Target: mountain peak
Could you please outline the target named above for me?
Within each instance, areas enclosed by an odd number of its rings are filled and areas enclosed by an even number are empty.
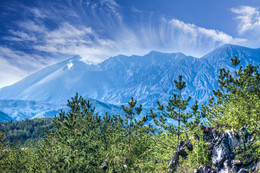
[[[230,58],[232,58],[235,56],[236,56],[243,61],[243,64],[248,64],[249,62],[253,62],[258,60],[260,53],[259,49],[254,49],[237,45],[227,44],[225,44],[220,47],[215,49],[209,53],[202,57],[202,59],[204,59],[212,63],[217,63],[217,61],[224,61],[229,60],[226,62],[230,63]]]
[[[165,53],[153,50],[151,51],[147,54],[143,56],[156,55],[176,55],[180,57],[186,57],[186,55],[185,54],[181,52],[169,53]]]
[[[155,50],[151,50],[148,54],[147,52],[147,55],[152,54],[159,54],[163,53]]]
[[[250,48],[238,45],[229,44],[225,44],[221,46],[220,47],[215,49],[215,50],[220,49],[226,49],[224,50],[229,49],[252,49]]]

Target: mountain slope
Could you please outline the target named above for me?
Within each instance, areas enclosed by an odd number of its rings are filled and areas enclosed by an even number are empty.
[[[0,122],[7,122],[12,120],[12,118],[8,115],[5,113],[1,111],[0,112]]]
[[[58,115],[61,109],[67,111],[69,111],[68,107],[64,104],[56,104],[44,103],[26,100],[0,100],[0,122],[10,121],[11,119],[15,121],[19,121],[24,119],[27,118],[29,119],[47,117],[53,117],[56,115]],[[95,108],[95,113],[97,113],[101,116],[102,116],[107,112],[108,114],[115,115],[124,115],[124,113],[121,107],[122,106],[110,105],[112,104],[107,104],[91,99],[89,99],[92,104]],[[148,111],[147,109],[146,112]]]
[[[255,65],[260,63],[260,49],[252,49],[244,47],[232,45],[225,45],[200,58],[196,58],[191,56],[187,56],[181,53],[162,53],[153,51],[146,55],[142,56],[125,56],[121,55],[110,58],[99,64],[95,65],[89,65],[82,62],[78,56],[72,58],[41,70],[11,86],[0,89],[0,99],[8,99],[31,100],[42,102],[46,102],[58,104],[64,104],[68,98],[75,95],[76,92],[85,97],[99,100],[103,102],[114,104],[123,104],[130,100],[132,96],[145,106],[156,106],[156,101],[159,100],[164,102],[168,100],[176,90],[173,81],[178,78],[178,75],[183,75],[184,80],[187,81],[187,86],[183,92],[184,97],[190,95],[193,99],[197,99],[201,102],[206,102],[212,93],[212,89],[218,87],[217,79],[219,68],[224,67],[233,70],[231,67],[230,58],[236,55],[241,59],[241,65],[245,66],[249,62]]]

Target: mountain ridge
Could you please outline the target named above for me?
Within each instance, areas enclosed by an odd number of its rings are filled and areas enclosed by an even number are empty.
[[[172,97],[173,93],[177,91],[174,86],[173,81],[178,78],[178,75],[183,75],[184,80],[187,82],[187,86],[183,92],[183,97],[192,96],[193,100],[198,99],[201,103],[205,103],[211,94],[213,89],[218,87],[217,78],[219,68],[224,67],[233,70],[229,59],[238,54],[238,58],[241,59],[241,65],[245,66],[247,63],[259,64],[260,54],[260,49],[254,49],[228,44],[220,47],[214,50],[202,57],[198,58],[180,53],[164,53],[156,51],[152,51],[143,56],[134,55],[130,56],[120,55],[110,58],[96,65],[89,65],[81,61],[81,57],[77,56],[45,68],[10,86],[0,89],[0,99],[12,99],[33,100],[42,102],[59,103],[63,103],[77,92],[87,98],[95,99],[106,103],[115,104],[125,104],[133,95],[142,105],[156,107],[156,99],[165,102]]]

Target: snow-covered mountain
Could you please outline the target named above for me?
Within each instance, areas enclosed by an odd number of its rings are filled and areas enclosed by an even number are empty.
[[[178,75],[183,75],[184,80],[187,81],[187,86],[184,91],[184,97],[189,95],[193,98],[205,103],[212,94],[212,89],[218,87],[217,79],[219,68],[224,67],[232,70],[230,59],[236,55],[241,59],[241,65],[245,66],[246,64],[251,63],[255,65],[260,63],[260,49],[254,49],[232,45],[225,45],[214,50],[208,54],[200,58],[185,55],[181,53],[164,53],[153,51],[143,56],[128,56],[120,55],[112,57],[97,65],[84,63],[78,55],[74,57],[43,69],[10,86],[0,89],[0,99],[33,100],[39,102],[46,102],[54,104],[64,104],[68,98],[72,97],[77,92],[85,98],[92,98],[106,103],[115,104],[123,104],[130,100],[132,96],[145,106],[152,107],[156,106],[156,101],[159,100],[165,102],[177,91],[174,86],[174,80],[178,78]]]

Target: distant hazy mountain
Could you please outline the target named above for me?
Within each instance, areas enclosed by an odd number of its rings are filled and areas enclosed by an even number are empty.
[[[68,111],[68,107],[64,104],[43,103],[39,102],[24,100],[0,100],[0,122],[10,121],[11,120],[18,121],[27,118],[32,119],[32,118],[53,117],[56,115],[58,115],[61,109]],[[112,104],[107,104],[91,99],[90,100],[90,101],[95,108],[95,113],[97,113],[101,116],[103,116],[106,112],[112,115],[124,115],[124,113],[121,107],[122,106],[110,105]],[[146,112],[148,111],[147,109]]]
[[[156,106],[156,101],[159,100],[165,102],[171,97],[173,93],[177,91],[174,86],[174,80],[178,78],[178,75],[183,75],[184,80],[187,81],[187,86],[184,91],[184,97],[190,95],[194,101],[196,99],[204,103],[212,94],[212,89],[218,87],[217,81],[219,68],[224,67],[232,70],[230,59],[236,55],[241,59],[241,65],[245,66],[246,64],[251,63],[255,65],[260,63],[260,49],[254,49],[232,45],[225,45],[200,58],[196,58],[191,56],[187,56],[181,53],[164,53],[153,51],[146,55],[142,56],[129,56],[120,55],[112,57],[97,65],[90,65],[81,61],[79,55],[75,57],[48,67],[41,70],[10,86],[0,89],[0,99],[33,100],[39,102],[46,102],[56,104],[64,104],[68,98],[75,95],[76,92],[85,97],[95,99],[106,103],[115,104],[123,104],[130,100],[132,96],[145,106]]]
[[[7,122],[11,120],[13,119],[8,115],[5,113],[1,111],[0,112],[0,122]]]

